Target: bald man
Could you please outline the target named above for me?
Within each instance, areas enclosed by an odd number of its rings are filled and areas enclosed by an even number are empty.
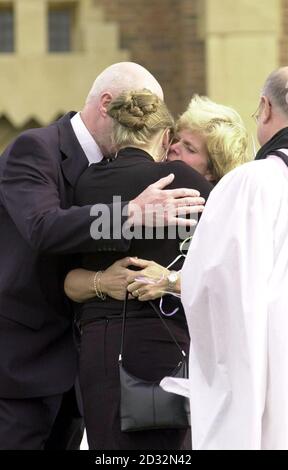
[[[184,383],[178,383],[178,392],[190,397],[191,411],[193,418],[193,448],[203,450],[288,450],[288,442],[288,295],[288,71],[287,66],[272,73],[266,80],[256,115],[259,141],[262,146],[254,162],[248,163],[226,175],[212,192],[190,247],[181,275],[182,298],[191,336],[189,380],[185,391]],[[176,384],[166,378],[162,385],[168,390],[177,391]]]
[[[171,191],[162,190],[174,179],[171,175],[149,187],[133,201],[122,201],[109,206],[109,215],[104,223],[103,234],[90,232],[97,211],[94,206],[73,207],[73,191],[78,178],[89,164],[99,162],[102,158],[115,152],[110,137],[112,122],[107,113],[107,106],[114,97],[124,90],[148,88],[163,100],[163,92],[158,82],[147,70],[137,64],[123,62],[109,67],[98,76],[89,94],[83,111],[79,113],[70,112],[58,121],[45,128],[25,131],[10,144],[0,159],[0,257],[1,261],[0,290],[0,449],[34,450],[47,449],[78,449],[82,434],[82,418],[76,403],[74,387],[77,370],[78,356],[73,334],[73,313],[64,293],[63,285],[65,276],[73,264],[73,253],[121,250],[124,256],[129,244],[122,229],[123,225],[140,224],[157,216],[157,209],[168,202],[172,210],[165,214],[165,224],[190,223],[185,219],[177,217],[178,213],[201,211],[203,202],[198,193],[187,189]],[[119,276],[119,272],[130,273],[126,265],[116,266],[116,273],[110,271],[109,276]],[[126,216],[121,215],[124,207],[126,211]],[[157,204],[155,213],[152,206]]]

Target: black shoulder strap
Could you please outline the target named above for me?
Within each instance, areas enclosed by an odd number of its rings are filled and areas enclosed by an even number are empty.
[[[129,293],[127,290],[126,295],[124,301],[123,307],[122,318],[122,323],[121,342],[119,358],[119,363],[122,363],[123,359],[124,349],[124,343],[125,329],[127,313],[127,305]],[[182,356],[182,360],[186,360],[186,354],[176,339],[173,333],[169,327],[167,323],[161,315],[157,308],[153,303],[154,302],[149,301],[149,303],[152,308],[159,317],[163,325],[166,329],[171,338],[177,347]]]
[[[284,152],[278,151],[277,150],[272,152],[274,153],[270,155],[273,155],[278,156],[280,158],[284,161],[287,166],[288,166],[288,157]]]

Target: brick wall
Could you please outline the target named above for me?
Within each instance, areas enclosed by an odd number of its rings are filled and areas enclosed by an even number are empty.
[[[114,21],[118,23],[120,34],[120,47],[128,49],[131,55],[131,60],[139,63],[148,68],[158,79],[163,86],[167,104],[176,115],[185,109],[193,93],[205,93],[205,52],[204,43],[197,38],[197,2],[202,0],[94,0],[96,5],[102,6],[107,21]]]

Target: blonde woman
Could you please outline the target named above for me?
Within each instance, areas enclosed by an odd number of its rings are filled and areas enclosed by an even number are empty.
[[[83,396],[85,421],[89,448],[98,450],[141,449],[171,450],[183,448],[188,430],[167,429],[121,433],[119,412],[120,398],[120,389],[118,363],[121,335],[121,317],[123,302],[109,296],[109,290],[104,290],[103,271],[123,258],[123,253],[119,252],[103,251],[96,254],[82,256],[81,267],[87,269],[91,290],[86,296],[76,294],[74,286],[82,280],[78,270],[68,273],[65,284],[65,291],[72,300],[84,302],[81,308],[80,320],[81,328],[80,382]],[[129,201],[143,189],[160,178],[173,173],[175,178],[170,188],[179,188],[184,186],[198,190],[206,200],[212,187],[203,176],[180,161],[163,162],[174,122],[164,103],[158,97],[147,90],[124,93],[112,102],[108,110],[109,116],[114,120],[113,139],[117,154],[112,161],[91,165],[80,177],[75,194],[75,204],[80,205],[92,204],[98,201],[108,204],[112,202],[114,194],[122,197],[122,201]],[[178,362],[179,356],[177,349],[149,304],[138,300],[137,292],[129,302],[125,344],[125,366],[130,373],[149,381],[158,380],[170,373]],[[140,238],[132,238],[127,257],[137,256],[154,260],[163,265],[167,265],[178,254],[180,239],[176,236],[170,239],[166,228],[164,234],[159,240],[152,230],[147,240],[145,231]],[[178,341],[187,353],[189,349],[189,338],[183,309],[179,301],[177,316],[169,320],[170,327]]]
[[[195,95],[192,99],[186,111],[181,115],[176,124],[176,139],[169,149],[168,154],[168,161],[180,160],[196,170],[210,182],[214,185],[227,173],[236,167],[251,160],[248,151],[248,134],[240,115],[232,108],[213,102],[209,98]],[[129,291],[141,301],[151,300],[161,297],[167,290],[176,294],[180,294],[181,286],[180,275],[155,262],[151,260],[136,259],[123,261],[126,264],[132,263],[143,271],[137,274],[137,278],[148,278],[152,283],[144,283],[135,281],[135,275],[127,270],[119,270],[119,288],[117,294],[118,298],[123,298],[123,284],[129,283]],[[91,283],[91,275],[82,270],[77,276],[71,276],[70,283],[70,295],[79,301],[84,300],[91,291],[91,298],[94,294],[92,288],[87,288]],[[108,285],[109,283],[109,271],[107,271]]]
[[[180,160],[195,169],[214,185],[227,173],[237,167],[251,160],[248,151],[248,134],[240,115],[232,108],[215,103],[208,98],[195,95],[192,99],[187,109],[180,117],[176,125],[176,141],[171,145],[168,155],[169,161]],[[128,290],[132,293],[137,293],[140,301],[145,301],[161,297],[168,291],[180,295],[181,287],[180,274],[170,270],[152,261],[138,259],[137,266],[143,270],[136,275],[132,274],[128,279],[129,285]],[[137,282],[140,278],[148,279],[149,283]]]
[[[177,123],[176,128],[177,137],[175,142],[170,148],[168,156],[169,160],[181,160],[196,170],[208,180],[215,184],[227,173],[236,167],[250,160],[248,153],[248,135],[243,122],[239,114],[232,108],[219,104],[215,103],[208,98],[195,95],[192,99],[187,109],[180,117]]]

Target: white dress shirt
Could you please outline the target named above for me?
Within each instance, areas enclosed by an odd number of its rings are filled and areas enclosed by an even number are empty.
[[[279,157],[270,157],[266,159],[248,163],[232,171],[223,178],[212,192],[196,231],[181,273],[182,301],[185,309],[191,340],[188,381],[165,378],[161,383],[164,389],[190,397],[193,449],[231,450],[288,449],[288,191],[288,168]]]
[[[98,145],[86,127],[83,121],[79,112],[71,118],[71,123],[72,127],[77,138],[88,160],[90,165],[94,163],[98,163],[104,158]]]

